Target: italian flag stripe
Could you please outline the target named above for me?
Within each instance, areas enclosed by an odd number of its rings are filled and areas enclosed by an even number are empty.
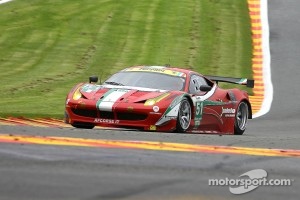
[[[116,101],[130,90],[118,89],[111,89],[105,93],[104,96],[103,96],[97,101],[96,105],[99,110],[104,111],[112,111],[112,108]]]

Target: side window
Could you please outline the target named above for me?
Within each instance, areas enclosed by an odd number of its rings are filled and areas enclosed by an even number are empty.
[[[200,86],[203,85],[208,85],[205,79],[204,78],[197,75],[192,75],[190,81],[189,89],[189,93],[194,94],[199,94],[203,91],[200,90]]]

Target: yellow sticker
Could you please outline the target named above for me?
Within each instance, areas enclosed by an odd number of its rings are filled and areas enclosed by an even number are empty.
[[[149,131],[150,130],[156,131],[154,130],[156,130],[156,126],[154,125],[150,125]]]
[[[153,72],[165,74],[173,76],[186,77],[186,75],[185,73],[173,70],[166,67],[158,66],[152,66],[146,67],[148,66],[145,66],[141,67],[134,67],[126,69],[125,71],[132,71],[149,72]]]

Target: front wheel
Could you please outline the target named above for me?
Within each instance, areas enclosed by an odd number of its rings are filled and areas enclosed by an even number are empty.
[[[184,133],[189,128],[191,120],[191,106],[187,98],[183,98],[180,104],[178,114],[176,126],[176,131],[179,132]]]
[[[246,128],[247,120],[248,120],[249,112],[248,106],[246,102],[243,101],[239,103],[236,113],[235,119],[234,130],[234,134],[237,135],[242,135],[244,132]]]

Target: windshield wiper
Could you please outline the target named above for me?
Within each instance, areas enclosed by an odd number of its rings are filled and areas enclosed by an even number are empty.
[[[112,85],[114,85],[125,86],[121,83],[110,81],[106,82],[104,82],[104,83]]]

